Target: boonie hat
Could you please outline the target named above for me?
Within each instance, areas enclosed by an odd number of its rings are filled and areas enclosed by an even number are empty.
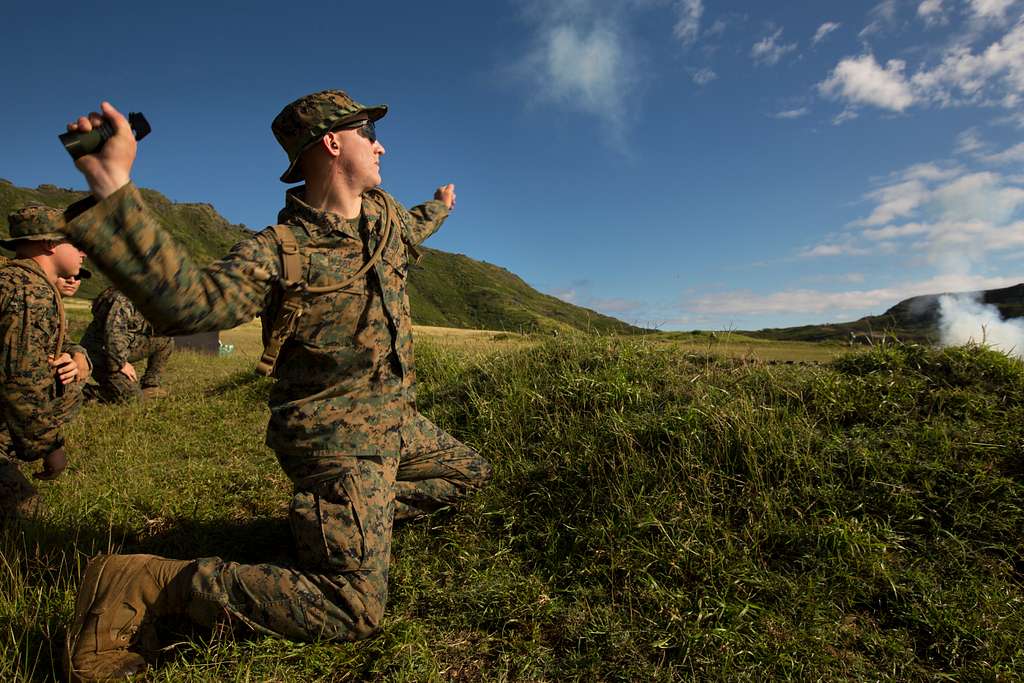
[[[8,216],[8,220],[10,235],[8,239],[0,240],[0,246],[13,250],[17,242],[34,241],[62,241],[68,238],[62,231],[66,222],[63,210],[37,204],[30,204],[15,211]]]
[[[362,116],[374,122],[387,114],[387,105],[366,106],[355,101],[342,90],[325,90],[299,98],[285,107],[272,122],[272,131],[275,137],[288,156],[289,166],[279,179],[286,183],[298,182],[304,179],[297,162],[302,153],[325,134],[340,125],[357,120]]]

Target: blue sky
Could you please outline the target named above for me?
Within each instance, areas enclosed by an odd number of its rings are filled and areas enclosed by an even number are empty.
[[[85,187],[55,137],[69,120],[108,99],[123,111],[144,111],[155,130],[141,145],[133,179],[176,200],[211,203],[230,220],[258,229],[274,221],[286,187],[276,179],[287,165],[268,125],[285,103],[314,90],[339,87],[366,104],[385,102],[392,108],[377,130],[387,152],[382,165],[384,186],[408,206],[420,202],[444,181],[457,183],[458,209],[428,245],[504,266],[540,290],[637,324],[665,329],[745,329],[847,320],[883,310],[910,295],[1010,285],[1024,280],[1024,0],[903,0],[826,2],[671,0],[569,0],[492,2],[260,3],[106,3],[96,6],[9,2],[0,32],[0,60],[5,64],[0,175],[16,184]]]

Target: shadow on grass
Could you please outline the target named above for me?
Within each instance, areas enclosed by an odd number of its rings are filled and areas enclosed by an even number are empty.
[[[248,392],[265,400],[269,395],[272,380],[258,375],[252,370],[236,371],[221,382],[207,389],[203,393],[208,397],[221,396],[230,392],[243,391]]]
[[[215,555],[227,560],[244,563],[268,562],[285,565],[294,565],[293,545],[287,520],[269,518],[239,521],[219,519],[203,520],[171,519],[164,529],[139,531],[110,525],[106,528],[73,520],[57,521],[42,517],[6,521],[0,529],[0,647],[0,680],[48,681],[62,680],[61,662],[67,626],[71,619],[75,595],[88,558],[98,553],[149,553],[177,559],[191,559]],[[172,633],[175,640],[202,640],[209,636],[209,631],[175,624]]]

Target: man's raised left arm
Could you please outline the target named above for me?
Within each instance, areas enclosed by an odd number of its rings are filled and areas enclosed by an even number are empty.
[[[410,228],[413,245],[418,245],[437,231],[454,208],[456,199],[454,184],[449,183],[437,189],[434,194],[434,199],[413,207],[408,211],[412,219]]]

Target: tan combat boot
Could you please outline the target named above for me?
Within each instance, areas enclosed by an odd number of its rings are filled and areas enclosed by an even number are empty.
[[[169,395],[168,390],[158,386],[149,386],[141,388],[142,394],[144,399],[149,400],[165,397]]]
[[[73,682],[102,681],[123,678],[148,668],[148,659],[140,653],[155,649],[154,621],[161,616],[186,613],[190,591],[190,581],[195,571],[194,562],[170,560],[151,555],[99,555],[89,560],[76,600],[74,621],[68,632],[64,661],[69,680]]]

